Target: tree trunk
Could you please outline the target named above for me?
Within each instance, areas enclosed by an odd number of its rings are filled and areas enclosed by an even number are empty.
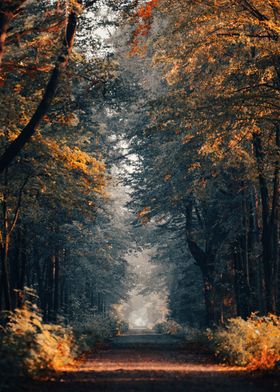
[[[11,294],[10,283],[10,278],[8,261],[9,239],[10,241],[9,230],[8,214],[7,197],[6,190],[8,186],[8,175],[7,170],[5,170],[4,177],[4,187],[5,191],[3,197],[2,205],[3,221],[2,231],[1,246],[2,273],[1,279],[2,281],[4,297],[5,305],[5,310],[12,310]]]
[[[271,215],[271,231],[272,253],[272,258],[273,262],[272,269],[272,279],[275,311],[278,297],[279,260],[279,210],[280,176],[280,128],[277,126],[275,135],[276,147],[276,155],[274,175],[273,186],[272,206]]]
[[[1,248],[2,268],[2,282],[4,295],[5,305],[5,310],[12,310],[11,290],[10,287],[10,278],[9,274],[8,259],[9,239],[9,235],[5,235],[4,241]]]
[[[275,302],[273,290],[273,284],[272,275],[273,265],[271,247],[271,232],[270,217],[269,198],[268,187],[264,172],[264,154],[261,139],[259,134],[254,134],[253,137],[254,149],[258,167],[258,174],[262,208],[262,247],[263,253],[262,257],[263,261],[264,281],[265,287],[265,294],[266,312],[275,312]]]
[[[215,325],[215,294],[214,285],[212,280],[211,277],[207,276],[203,276],[204,290],[205,307],[206,311],[206,325],[211,326]]]
[[[57,315],[59,308],[59,279],[60,275],[59,271],[60,263],[59,256],[57,253],[56,256],[54,258],[54,291],[53,310],[53,316],[55,321],[57,319]]]
[[[20,263],[19,279],[18,286],[19,291],[18,300],[18,307],[22,306],[24,302],[24,291],[26,275],[27,264],[27,260],[26,251],[27,251],[26,246],[26,241],[25,236],[24,238],[25,233],[21,233],[22,236],[21,241]]]
[[[27,125],[23,129],[17,138],[10,143],[6,150],[0,158],[0,173],[6,168],[7,168],[12,161],[29,141],[32,136],[35,132],[41,120],[48,110],[56,93],[60,76],[64,71],[68,63],[70,54],[72,50],[74,37],[76,30],[76,24],[77,22],[75,13],[71,13],[68,18],[68,22],[66,32],[64,44],[65,44],[65,53],[58,57],[57,63],[52,73],[46,88],[42,99],[35,112]]]
[[[215,299],[214,276],[214,264],[215,256],[210,253],[203,251],[195,242],[190,239],[187,240],[189,249],[198,266],[199,266],[202,274],[204,289],[204,293],[206,316],[206,325],[211,326],[215,323],[216,319],[215,318]]]
[[[236,244],[236,248],[234,254],[234,264],[235,282],[234,287],[235,285],[235,293],[237,310],[237,314],[242,317],[247,317],[249,313],[248,306],[248,300],[247,296],[246,283],[244,275],[242,259],[242,252],[238,244]]]

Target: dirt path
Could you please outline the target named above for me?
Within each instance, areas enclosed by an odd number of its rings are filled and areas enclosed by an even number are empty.
[[[265,392],[279,391],[280,386],[279,379],[275,376],[269,376],[251,375],[237,368],[228,367],[217,364],[209,354],[195,346],[182,347],[182,343],[178,339],[157,335],[140,334],[135,335],[117,337],[109,347],[89,356],[80,362],[76,367],[59,374],[52,381],[38,382],[26,387],[24,391],[43,392],[85,392],[101,391],[124,392],[157,392],[244,392]]]

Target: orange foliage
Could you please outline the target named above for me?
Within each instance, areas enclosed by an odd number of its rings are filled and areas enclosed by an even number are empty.
[[[137,217],[140,218],[141,218],[147,215],[150,211],[150,207],[147,207],[143,208],[139,213],[138,211]]]
[[[144,207],[142,210],[137,213],[137,218],[140,222],[142,225],[146,224],[150,221],[149,214],[151,210],[150,207]]]
[[[150,31],[152,18],[153,10],[158,4],[158,0],[150,0],[145,4],[140,7],[139,8],[135,16],[136,18],[136,27],[133,34],[132,44],[132,48],[130,52],[130,55],[138,55],[142,52],[141,51],[140,45],[141,37],[146,37]],[[143,45],[144,50],[145,49],[145,45]]]
[[[152,15],[153,9],[153,8],[157,6],[158,0],[153,0],[149,1],[145,4],[141,6],[138,10],[137,15],[144,20],[146,19],[150,19]]]
[[[72,149],[66,146],[61,147],[53,140],[49,139],[45,139],[40,141],[48,148],[52,155],[53,160],[57,160],[57,161],[62,163],[65,168],[70,171],[75,170],[80,174],[80,178],[84,187],[85,194],[93,191],[99,193],[105,196],[105,179],[106,165],[101,161],[92,156],[76,147]]]
[[[240,317],[229,319],[226,328],[219,330],[215,337],[217,349],[217,354],[221,355],[231,363],[243,366],[250,370],[263,369],[271,369],[277,366],[280,359],[280,317],[273,314],[260,317],[254,313],[245,320]]]

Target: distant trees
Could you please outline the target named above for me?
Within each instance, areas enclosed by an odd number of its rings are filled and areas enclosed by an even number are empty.
[[[151,223],[152,229],[147,236],[143,236],[141,245],[159,249],[153,261],[171,266],[164,280],[169,288],[170,312],[180,322],[220,323],[236,314],[247,316],[251,311],[280,312],[279,282],[280,278],[279,243],[280,130],[279,125],[279,42],[280,4],[278,0],[261,3],[255,0],[188,1],[162,0],[135,2],[98,0],[94,1],[15,2],[5,1],[0,4],[0,54],[1,62],[0,85],[1,209],[0,213],[1,272],[0,307],[8,310],[22,303],[23,286],[36,288],[45,319],[52,320],[61,314],[73,319],[87,309],[105,313],[108,305],[125,297],[127,288],[125,252],[131,245],[134,232],[118,203],[107,195],[110,184],[126,172],[125,184],[129,186],[131,200],[128,205],[135,213],[137,225]],[[105,46],[96,36],[91,40],[93,30],[104,26],[116,28],[123,17],[123,31]],[[110,169],[126,158],[118,175]],[[76,15],[82,20],[76,33]],[[125,51],[121,46],[125,38],[128,32]],[[161,289],[162,275],[155,287]],[[109,17],[102,18],[105,9]],[[77,44],[73,47],[74,34]]]
[[[130,175],[134,189],[135,208],[144,223],[150,220],[165,227],[167,232],[176,230],[180,236],[184,228],[185,238],[180,241],[182,249],[187,247],[201,273],[206,310],[206,322],[210,324],[221,322],[227,317],[236,314],[247,316],[251,311],[270,312],[279,312],[280,303],[279,292],[279,92],[278,42],[280,13],[280,1],[265,3],[254,1],[158,1],[149,3],[149,17],[142,31],[143,9],[132,22],[131,29],[137,32],[137,40],[133,40],[132,55],[138,54],[162,74],[163,91],[145,106],[150,115],[150,123],[143,128],[135,128],[131,134],[130,153],[139,154],[139,169]],[[171,261],[174,240],[170,237],[170,257]],[[163,246],[159,237],[158,244]]]
[[[79,41],[73,50],[73,40],[76,28],[76,16],[88,7],[100,6],[101,2],[80,2],[76,1],[34,2],[20,3],[19,13],[12,18],[5,41],[4,53],[0,75],[1,97],[0,139],[2,172],[0,182],[0,232],[1,258],[0,309],[12,309],[22,305],[25,285],[36,290],[40,307],[46,320],[55,321],[60,315],[69,320],[77,320],[89,314],[108,312],[110,305],[125,297],[128,284],[126,262],[123,256],[129,247],[129,238],[126,221],[108,194],[110,183],[118,180],[110,175],[108,144],[110,133],[105,124],[107,106],[103,89],[104,83],[114,77],[114,62],[102,55],[88,59],[83,51],[83,42]],[[1,11],[8,11],[3,1]],[[80,25],[79,33],[87,34]],[[6,2],[8,8],[12,2]]]

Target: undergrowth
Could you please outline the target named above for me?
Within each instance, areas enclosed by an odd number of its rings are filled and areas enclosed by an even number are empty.
[[[180,324],[174,320],[170,319],[160,323],[156,324],[154,327],[154,331],[157,333],[170,335],[175,336],[182,338],[182,342],[189,343],[196,343],[207,344],[207,337],[204,331],[198,328],[195,328],[188,325]]]
[[[154,326],[154,331],[157,333],[161,334],[174,335],[178,335],[183,333],[183,326],[181,325],[177,322],[174,320],[170,319],[163,322],[159,323]]]
[[[7,313],[7,323],[1,327],[0,340],[0,376],[2,388],[7,383],[20,377],[37,377],[51,370],[57,370],[72,363],[75,355],[75,347],[72,330],[59,325],[47,324],[42,321],[42,317],[37,306],[30,302],[26,302],[23,307],[12,312]]]
[[[260,369],[264,370],[273,369],[280,365],[280,317],[272,314],[262,317],[252,314],[246,321],[240,317],[229,319],[226,328],[220,328],[215,332],[210,334],[210,338],[214,343],[217,355],[221,357],[226,361],[232,364],[244,366],[251,370],[255,370]]]
[[[124,332],[128,329],[128,325],[112,315],[108,316],[94,315],[87,319],[86,322],[74,323],[71,327],[67,327],[60,325],[44,323],[40,312],[37,306],[30,301],[26,301],[22,307],[16,309],[12,312],[6,312],[5,317],[6,321],[0,329],[0,391],[17,384],[23,378],[37,378],[43,375],[49,375],[51,371],[62,370],[66,365],[70,365],[74,363],[74,358],[80,353],[94,349],[97,345],[111,338],[115,335]]]
[[[72,324],[75,337],[80,352],[89,351],[93,349],[99,344],[101,344],[109,340],[114,336],[122,333],[128,331],[128,324],[124,322],[119,320],[113,315],[95,315],[82,322],[76,322]]]

